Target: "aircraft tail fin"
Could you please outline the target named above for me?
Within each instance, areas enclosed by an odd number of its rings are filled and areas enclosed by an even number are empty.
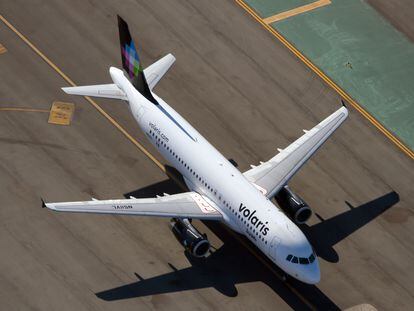
[[[133,40],[132,39],[127,23],[118,15],[118,21],[120,44],[121,50],[122,64],[124,69],[127,73],[131,81],[134,86],[142,95],[155,104],[157,104],[157,102],[153,96],[146,80],[143,68]]]

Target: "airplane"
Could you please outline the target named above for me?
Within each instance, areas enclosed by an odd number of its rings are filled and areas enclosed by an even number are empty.
[[[320,282],[320,270],[317,256],[312,246],[298,225],[307,222],[313,211],[288,185],[290,179],[345,120],[348,115],[348,109],[344,105],[310,130],[304,130],[304,134],[285,149],[278,149],[278,153],[270,159],[242,173],[237,168],[234,162],[227,159],[181,116],[163,100],[153,92],[154,88],[175,61],[175,57],[170,53],[144,69],[126,22],[118,15],[118,25],[121,50],[122,64],[127,75],[120,69],[110,66],[109,73],[114,83],[110,84],[70,87],[61,88],[68,94],[109,98],[127,101],[130,111],[149,141],[156,147],[159,152],[181,175],[189,191],[181,193],[150,198],[139,198],[131,197],[124,199],[80,201],[76,202],[45,203],[42,199],[43,206],[55,211],[165,217],[172,218],[172,230],[191,255],[198,257],[206,257],[210,249],[210,243],[205,234],[201,234],[191,223],[192,219],[219,221],[236,232],[246,237],[276,265],[289,275],[305,283],[314,284]],[[273,197],[278,204],[272,202]]]

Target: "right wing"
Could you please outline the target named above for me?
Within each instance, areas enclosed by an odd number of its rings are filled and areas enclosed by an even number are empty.
[[[279,150],[278,154],[266,162],[262,162],[259,166],[254,166],[249,170],[243,173],[246,178],[252,183],[265,195],[269,198],[273,197],[290,179],[300,168],[347,118],[348,114],[346,107],[342,107],[332,114],[309,131],[304,130],[305,134],[303,135],[283,150]]]
[[[76,212],[131,215],[167,217],[180,218],[187,218],[209,220],[222,220],[222,214],[205,200],[201,195],[195,192],[187,192],[183,193],[154,198],[145,198],[141,199],[135,198],[115,200],[98,200],[74,202],[48,203],[43,202],[44,206],[55,211]]]

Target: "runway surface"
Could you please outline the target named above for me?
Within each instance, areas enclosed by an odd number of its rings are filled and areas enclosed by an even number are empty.
[[[120,198],[130,191],[150,192],[146,186],[166,180],[164,173],[88,102],[82,98],[65,95],[59,87],[69,85],[11,30],[2,23],[0,27],[0,43],[8,50],[0,56],[0,107],[26,107],[34,109],[49,109],[53,101],[71,102],[77,106],[70,127],[47,124],[47,113],[0,111],[0,195],[2,202],[0,214],[0,303],[5,310],[190,310],[256,310],[304,308],[310,304],[316,308],[345,308],[364,303],[386,310],[409,309],[414,303],[414,228],[413,205],[414,164],[359,114],[351,109],[349,119],[291,182],[291,187],[303,197],[320,217],[314,216],[307,231],[321,257],[322,281],[317,287],[302,285],[292,280],[287,281],[299,292],[299,297],[224,230],[197,223],[197,227],[208,234],[217,250],[207,263],[190,263],[170,230],[166,219],[68,214],[58,214],[40,208],[40,197],[53,201],[99,198]],[[171,51],[178,60],[157,88],[156,92],[192,124],[225,155],[236,160],[242,170],[267,159],[302,134],[302,128],[309,129],[340,106],[338,96],[238,6],[232,1],[125,1],[120,5],[110,1],[20,1],[0,3],[0,14],[23,34],[77,85],[110,83],[108,69],[110,65],[120,66],[116,13],[127,21],[141,49],[141,58],[146,66]],[[98,99],[97,103],[129,133],[159,159],[159,155],[147,142],[122,102]]]

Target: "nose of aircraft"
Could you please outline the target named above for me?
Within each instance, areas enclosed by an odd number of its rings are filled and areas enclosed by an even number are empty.
[[[319,264],[317,258],[313,263],[305,264],[303,265],[295,263],[289,263],[289,266],[285,266],[285,271],[292,276],[301,281],[305,283],[313,285],[318,283],[319,282],[321,277],[320,272]]]
[[[321,275],[320,274],[320,270],[317,258],[313,263],[306,266],[304,266],[304,270],[302,273],[302,281],[308,284],[317,284],[320,280]]]
[[[318,260],[313,250],[311,245],[301,230],[292,224],[292,225],[286,227],[284,234],[280,234],[276,240],[277,242],[272,244],[274,253],[275,263],[279,265],[284,271],[301,281],[308,284],[315,284],[319,282],[321,277]]]

